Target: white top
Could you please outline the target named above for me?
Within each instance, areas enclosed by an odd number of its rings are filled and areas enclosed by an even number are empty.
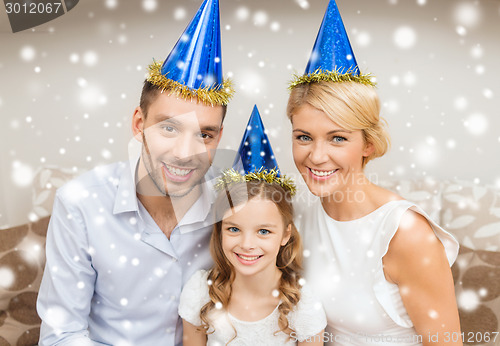
[[[182,322],[177,314],[178,304],[182,286],[193,273],[202,268],[209,268],[213,265],[208,246],[212,230],[212,215],[210,211],[213,195],[208,187],[175,228],[168,239],[136,197],[136,184],[133,176],[137,161],[132,161],[99,167],[70,182],[58,190],[48,230],[46,248],[47,261],[38,297],[37,309],[42,321],[39,345],[94,345],[98,344],[115,345],[182,345]]]
[[[365,216],[355,220],[342,222],[331,219],[324,210],[318,197],[306,206],[295,207],[300,211],[296,218],[296,224],[302,236],[305,252],[305,277],[307,282],[319,296],[326,312],[328,323],[325,333],[325,344],[346,345],[422,345],[422,340],[415,336],[416,332],[403,304],[397,285],[389,283],[385,278],[382,263],[383,256],[387,253],[389,245],[399,226],[402,215],[409,209],[425,216],[438,238],[444,246],[450,267],[455,260],[458,253],[458,242],[448,233],[431,220],[421,208],[406,200],[391,201]]]
[[[275,336],[274,333],[279,330],[278,321],[279,314],[277,306],[271,314],[261,320],[249,322],[239,320],[224,310],[211,310],[209,318],[214,322],[209,331],[215,331],[208,335],[207,346],[223,346],[233,338],[236,330],[237,336],[229,345],[234,346],[244,346],[257,345],[261,346],[296,345],[297,341],[302,341],[319,333],[326,325],[326,318],[320,302],[316,299],[307,287],[302,287],[300,300],[293,310],[288,314],[289,327],[294,330],[288,340],[288,335],[280,331]],[[195,273],[185,285],[181,295],[179,307],[179,315],[188,322],[196,326],[201,326],[200,311],[203,306],[210,301],[207,282],[208,272],[202,270]]]

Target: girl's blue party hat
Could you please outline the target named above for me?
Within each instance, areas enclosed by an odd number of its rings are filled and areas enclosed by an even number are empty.
[[[223,172],[222,176],[216,184],[216,189],[224,189],[229,185],[236,183],[254,181],[264,181],[268,183],[276,183],[280,185],[292,195],[296,193],[296,187],[292,179],[286,177],[281,175],[270,143],[267,135],[260,115],[257,106],[255,105],[249,120],[239,148],[237,156],[233,164],[233,168]]]

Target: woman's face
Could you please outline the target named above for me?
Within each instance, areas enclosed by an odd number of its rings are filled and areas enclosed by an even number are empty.
[[[244,204],[226,212],[223,217],[221,228],[222,232],[222,247],[226,257],[232,265],[237,275],[250,276],[254,276],[258,274],[269,275],[274,275],[276,271],[276,258],[281,247],[287,243],[290,237],[290,226],[284,225],[283,218],[277,206],[272,201],[255,197]]]
[[[349,131],[342,128],[334,122],[323,112],[305,103],[292,114],[293,140],[293,155],[296,166],[311,192],[316,196],[325,197],[334,195],[336,201],[348,200],[349,186],[352,187],[363,178],[363,157],[369,156],[373,152],[373,148],[371,144],[366,145],[361,130]]]

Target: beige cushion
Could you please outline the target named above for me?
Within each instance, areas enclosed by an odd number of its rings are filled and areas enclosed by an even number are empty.
[[[387,180],[376,182],[381,186],[396,193],[405,199],[418,205],[430,216],[432,220],[439,224],[440,224],[440,215],[441,203],[440,199],[441,187],[442,184],[438,181],[430,177],[425,179],[403,180]]]
[[[484,186],[465,181],[454,181],[444,183],[443,188],[441,218],[441,226],[452,233],[462,245],[475,250],[500,251],[500,190],[493,187]]]
[[[461,247],[459,255],[452,269],[455,285],[455,289],[459,311],[462,332],[464,333],[464,344],[469,345],[500,345],[500,335],[491,334],[500,331],[499,325],[500,317],[500,252],[493,252],[481,250],[473,250],[465,247]],[[491,339],[489,343],[483,343],[489,336]],[[493,341],[496,335],[496,342]]]
[[[39,218],[45,217],[51,214],[56,191],[60,187],[75,177],[75,171],[52,166],[44,166],[37,171],[35,175],[32,187],[33,195],[33,213]]]
[[[9,345],[36,345],[38,341],[41,322],[36,312],[36,301],[45,263],[45,238],[50,217],[46,217],[36,222],[0,231],[0,346]]]

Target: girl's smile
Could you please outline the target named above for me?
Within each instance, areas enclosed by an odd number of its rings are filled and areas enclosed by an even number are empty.
[[[258,259],[262,258],[263,255],[251,256],[235,253],[235,254],[240,262],[245,265],[251,265],[257,262]]]

